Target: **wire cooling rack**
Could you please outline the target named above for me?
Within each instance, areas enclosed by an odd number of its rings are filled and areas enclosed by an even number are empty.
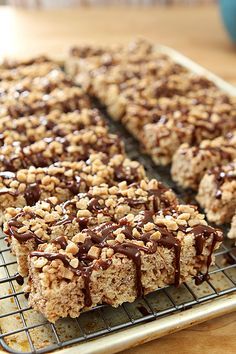
[[[4,241],[4,236],[0,236],[0,243],[0,343],[5,350],[12,353],[20,352],[29,353],[44,353],[100,337],[107,334],[173,314],[196,306],[204,302],[215,299],[236,291],[236,249],[230,240],[226,240],[216,254],[216,263],[210,270],[210,280],[198,286],[192,281],[182,285],[177,289],[171,286],[161,289],[135,301],[131,304],[126,303],[116,309],[106,305],[101,305],[88,312],[83,313],[78,319],[66,319],[57,321],[55,325],[48,322],[40,315],[35,312],[29,307],[22,288],[17,282],[15,258],[11,254]],[[176,188],[171,179],[168,168],[161,168],[154,166],[150,158],[140,153],[138,144],[120,124],[109,121],[112,131],[121,134],[130,157],[139,160],[145,167],[149,176],[157,178],[173,188],[180,198],[188,202],[192,200],[192,194]],[[103,111],[105,119],[109,119]]]

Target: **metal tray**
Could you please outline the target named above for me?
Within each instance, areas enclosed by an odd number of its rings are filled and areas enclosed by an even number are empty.
[[[0,238],[0,344],[4,350],[13,353],[19,352],[46,353],[57,349],[62,353],[75,353],[75,347],[83,353],[114,353],[125,349],[182,329],[207,320],[236,310],[236,247],[232,245],[232,240],[225,239],[224,243],[216,255],[216,264],[210,270],[210,280],[197,287],[193,280],[177,289],[171,286],[156,291],[130,304],[126,303],[116,309],[106,305],[99,306],[88,312],[83,314],[77,319],[68,319],[60,320],[54,325],[49,323],[39,314],[29,308],[21,286],[16,283],[16,263],[5,243],[1,233]],[[175,185],[171,179],[168,168],[158,167],[153,164],[150,158],[141,153],[138,144],[121,125],[110,120],[105,111],[101,108],[102,113],[109,122],[111,130],[121,135],[126,145],[127,151],[129,156],[140,161],[145,167],[149,176],[157,178],[175,190],[179,197],[187,202],[193,201],[193,196],[191,192],[182,190]],[[221,89],[230,94],[236,96],[236,89],[232,86],[173,50],[159,45],[157,50],[168,54],[175,60],[196,73],[204,75],[217,84]]]

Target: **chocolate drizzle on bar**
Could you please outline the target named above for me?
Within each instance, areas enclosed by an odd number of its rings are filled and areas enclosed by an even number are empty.
[[[68,256],[58,253],[32,252],[30,257],[44,257],[49,260],[60,259],[64,265],[77,275],[81,275],[84,279],[85,305],[89,307],[92,303],[90,291],[90,277],[93,270],[98,268],[107,269],[111,263],[110,257],[104,261],[95,259],[88,254],[91,247],[95,246],[101,249],[106,247],[113,249],[115,254],[123,254],[134,263],[136,271],[136,283],[137,297],[143,296],[142,273],[142,253],[150,254],[154,254],[160,246],[174,251],[174,282],[175,286],[179,286],[181,279],[181,265],[180,261],[181,247],[181,243],[177,236],[177,231],[170,231],[165,225],[155,222],[153,232],[160,231],[160,238],[156,240],[151,239],[152,232],[144,232],[143,227],[148,223],[153,222],[154,213],[148,210],[139,213],[139,217],[132,225],[125,217],[116,223],[111,221],[82,231],[86,236],[84,243],[77,243],[79,250],[75,256],[79,261],[79,265],[76,269],[70,266]],[[206,239],[212,238],[206,263],[207,272],[203,275],[196,276],[196,283],[199,283],[208,278],[208,270],[211,264],[213,252],[217,242],[222,241],[222,234],[212,227],[203,225],[197,225],[190,228],[187,226],[181,226],[181,231],[185,233],[191,233],[195,239],[196,256],[201,256]],[[116,237],[114,233],[117,229],[121,229],[121,231],[126,237],[127,241],[120,243],[114,241]],[[58,243],[63,250],[66,246],[66,238],[60,238],[53,241],[54,243]],[[140,232],[140,239],[135,238],[133,234],[134,228]],[[140,245],[134,242],[138,240],[143,241],[144,245]],[[109,243],[111,239],[115,244]]]
[[[44,241],[38,237],[33,232],[29,231],[22,233],[18,233],[15,228],[16,227],[18,226],[17,221],[13,222],[12,220],[11,225],[11,231],[9,234],[11,237],[14,233],[14,238],[21,243],[24,242],[26,242],[32,239],[36,242],[37,245],[40,244],[44,243],[46,241]],[[22,225],[23,227],[23,224]]]
[[[52,241],[53,244],[58,244],[61,248],[61,249],[65,250],[67,246],[67,240],[64,236],[60,236],[58,237],[53,240]]]
[[[49,93],[44,92],[42,87],[42,91],[40,92],[40,96],[34,97],[34,92],[28,92],[27,98],[25,100],[23,94],[28,91],[19,92],[17,98],[22,97],[20,106],[16,99],[12,103],[12,104],[7,106],[7,113],[10,117],[15,118],[37,114],[42,114],[40,113],[48,114],[56,108],[62,112],[67,113],[72,111],[81,109],[85,107],[89,107],[90,103],[88,97],[81,94],[81,90],[72,85],[68,85],[64,90],[57,87]],[[28,103],[28,98],[32,93],[32,97],[31,104]],[[48,89],[45,85],[45,89],[48,90]]]
[[[124,152],[124,147],[123,143],[119,137],[113,134],[109,134],[106,128],[98,127],[94,126],[93,129],[89,128],[74,132],[63,137],[57,136],[47,137],[32,144],[27,146],[14,146],[9,156],[0,155],[0,159],[4,168],[10,171],[15,172],[22,168],[29,168],[30,166],[39,167],[45,167],[50,165],[59,161],[86,161],[92,153],[97,152],[103,153],[109,156],[116,154],[114,153],[121,154]],[[123,180],[130,177],[130,173],[134,175],[134,180],[136,180],[136,170],[128,167],[126,168],[122,165],[116,168],[116,172],[118,175],[117,180],[120,180],[123,175]]]
[[[217,230],[209,226],[205,225],[198,225],[193,228],[191,232],[194,234],[195,240],[196,255],[199,256],[201,255],[203,250],[206,239],[212,237],[212,241],[210,247],[206,265],[207,270],[205,274],[199,274],[195,277],[195,281],[197,285],[199,285],[204,281],[209,279],[209,275],[208,273],[210,266],[212,262],[212,255],[216,245],[216,243],[222,241],[222,237],[218,232],[217,234]]]
[[[110,220],[115,221],[114,215],[115,209],[113,212],[105,203],[106,199],[92,195],[92,194],[88,192],[86,193],[79,193],[76,197],[61,204],[62,211],[62,215],[60,219],[54,222],[48,223],[48,233],[51,227],[54,226],[66,225],[76,221],[79,226],[79,230],[81,231],[89,226],[90,220],[96,217],[99,213],[109,218]],[[119,191],[117,195],[117,199],[114,199],[117,205],[127,205],[136,213],[143,209],[146,210],[143,215],[143,219],[139,222],[138,227],[142,227],[145,223],[153,221],[152,215],[161,209],[170,206],[170,200],[166,197],[165,193],[168,189],[159,183],[157,188],[148,190],[146,198],[137,196],[136,198],[131,198],[123,197]],[[84,198],[88,198],[87,209],[91,212],[92,216],[90,217],[77,217],[77,213],[79,209],[75,204]],[[75,192],[80,189],[86,189],[81,187],[84,181],[79,177],[76,176],[75,181],[69,182],[65,180],[65,186],[71,183],[72,189]],[[31,205],[37,203],[38,194],[38,190],[34,191],[34,185],[32,185],[31,199],[27,201],[32,203]],[[13,228],[15,220],[23,214],[20,214],[15,217],[13,223],[8,221],[8,227],[10,230],[5,232],[13,236],[15,235],[15,230]],[[139,184],[135,183],[129,187],[135,186],[138,189]],[[31,231],[31,238],[33,238],[35,234]],[[17,234],[18,241],[20,242],[20,236]],[[19,228],[24,224],[19,224]],[[24,236],[21,241],[24,242]]]
[[[34,233],[30,230],[26,231],[28,232],[19,233],[17,230],[25,225],[22,222],[18,220],[21,216],[26,216],[26,215],[31,218],[33,218],[40,217],[32,212],[26,211],[28,212],[21,212],[14,217],[9,220],[8,223],[8,228],[5,232],[7,236],[11,238],[12,236],[20,243],[26,242],[32,239],[33,239],[37,246],[38,245],[46,242],[41,239]]]
[[[216,184],[216,193],[215,195],[217,199],[221,199],[222,197],[222,192],[221,188],[224,183],[226,182],[230,182],[236,180],[236,167],[234,163],[232,163],[227,165],[224,167],[216,167],[210,170],[209,173],[214,175],[214,179]]]
[[[83,157],[87,161],[83,161],[84,165],[79,166],[77,171],[75,167],[69,165],[64,167],[60,161],[53,163],[55,164],[51,165],[65,170],[54,175],[50,174],[50,166],[45,166],[45,176],[49,176],[50,178],[55,177],[59,180],[58,186],[62,189],[66,189],[70,192],[72,196],[82,192],[87,192],[90,185],[89,178],[82,178],[81,176],[84,172],[83,170],[88,166],[88,170],[93,170],[93,162],[85,156]],[[125,166],[125,159],[119,166],[113,165],[113,160],[107,155],[102,153],[97,156],[105,164],[110,168],[110,172],[107,177],[104,175],[104,182],[106,181],[111,186],[120,181],[121,175],[122,172],[123,180],[129,184],[134,181],[136,182],[140,181],[143,176],[140,166],[130,168]],[[41,194],[45,189],[41,187],[41,180],[29,184],[25,181],[26,187],[25,192],[20,192],[11,188],[4,187],[0,189],[0,195],[7,194],[16,197],[19,195],[23,195],[26,201],[26,205],[33,206],[38,200],[42,199]],[[15,172],[17,164],[15,165],[16,160],[20,160],[13,156],[11,160],[7,160],[8,167],[8,171],[0,172],[0,178],[4,179],[1,184],[10,185],[10,180],[19,182],[17,178],[17,174]],[[22,163],[25,168],[28,168],[30,164],[40,165],[42,166],[46,164],[43,156],[39,153],[30,157],[32,163],[27,159],[29,158],[22,155]],[[74,170],[71,177],[66,172],[71,169]],[[95,178],[96,176],[96,172],[90,174]],[[24,172],[27,179],[29,173]],[[56,194],[52,190],[51,194],[52,196]],[[37,156],[37,163],[33,161]],[[89,173],[84,173],[89,177]],[[94,166],[97,164],[94,161]],[[37,178],[37,173],[34,177]],[[48,167],[49,171],[46,171]]]
[[[35,204],[39,201],[41,193],[40,187],[39,187],[38,183],[33,183],[28,185],[27,184],[24,194],[24,196],[26,200],[27,205],[31,206]]]
[[[139,181],[140,178],[139,177],[138,169],[133,167],[127,166],[123,166],[125,165],[121,164],[115,168],[115,180],[119,182],[126,181],[128,182],[126,183],[131,183]]]

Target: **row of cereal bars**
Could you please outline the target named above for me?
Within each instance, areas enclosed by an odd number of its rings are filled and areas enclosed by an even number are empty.
[[[144,151],[149,154],[157,165],[165,165],[171,163],[172,178],[182,187],[191,188],[198,191],[197,199],[199,203],[205,210],[209,221],[219,224],[229,223],[236,212],[236,98],[226,94],[206,78],[192,73],[161,52],[153,45],[144,40],[140,40],[125,47],[115,48],[78,47],[72,50],[66,65],[67,72],[91,95],[96,97],[107,109],[112,118],[119,121],[139,140]],[[229,237],[236,238],[236,216],[234,217]]]

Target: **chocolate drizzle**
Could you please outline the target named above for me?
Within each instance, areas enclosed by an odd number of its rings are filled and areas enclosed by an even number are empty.
[[[94,213],[101,211],[103,208],[104,210],[104,204],[103,200],[98,198],[99,197],[93,197],[88,203],[87,207],[90,212],[96,212]],[[100,202],[101,200],[101,204]]]
[[[65,180],[65,184],[71,193],[74,195],[79,194],[77,193],[81,192],[83,185],[85,190],[86,188],[86,183],[80,176],[76,176],[76,174],[73,179],[74,180],[68,181]]]
[[[141,217],[137,223],[137,228],[141,230],[144,225],[149,222],[153,223],[153,211],[146,210],[146,211],[139,212],[141,213],[139,214]]]
[[[53,240],[52,239],[52,243],[57,244],[61,247],[61,249],[65,250],[67,246],[67,241],[65,237],[64,236],[60,236],[58,237]]]
[[[58,253],[49,253],[37,251],[33,251],[35,252],[31,252],[30,256],[33,257],[43,257],[50,261],[56,260],[57,259],[63,262],[64,266],[71,270],[74,273],[78,275],[82,275],[82,276],[84,280],[84,290],[85,298],[84,296],[85,306],[87,306],[88,307],[92,305],[92,302],[90,290],[90,277],[92,269],[91,267],[84,267],[80,265],[76,269],[70,266],[70,259],[65,256],[65,255]]]
[[[24,278],[18,273],[17,273],[13,276],[15,276],[15,280],[18,284],[22,286],[24,283]]]
[[[216,184],[216,192],[215,196],[217,199],[221,199],[222,195],[221,187],[227,180],[228,182],[236,180],[236,176],[235,167],[233,163],[226,166],[227,170],[224,171],[224,168],[220,167],[216,167],[209,171],[209,174],[213,174]]]
[[[160,210],[162,208],[166,208],[170,206],[170,200],[166,197],[165,192],[169,191],[168,190],[163,184],[159,182],[158,186],[159,187],[155,189],[151,189],[147,192],[150,194],[148,195],[153,197],[152,201],[153,205],[153,211],[156,212]]]
[[[137,297],[139,297],[143,295],[142,278],[141,265],[141,254],[140,250],[143,249],[143,250],[146,248],[130,243],[123,243],[123,244],[112,246],[112,248],[115,252],[116,253],[120,253],[125,255],[130,259],[132,260],[135,265],[136,271],[136,281]]]
[[[166,228],[159,228],[159,231],[162,233],[163,237],[162,237],[157,241],[156,241],[158,245],[160,245],[169,249],[173,249],[175,254],[174,261],[174,267],[175,271],[174,278],[174,284],[177,288],[179,286],[181,274],[180,265],[181,244],[180,242],[176,237],[171,234]]]
[[[71,223],[76,217],[76,212],[74,210],[76,204],[76,200],[69,200],[61,204],[61,205],[63,211],[64,217],[60,220],[58,221],[54,224],[55,226],[64,225]],[[70,211],[67,209],[69,206],[74,206],[72,212],[68,212]]]
[[[81,231],[85,229],[87,229],[88,225],[89,219],[85,217],[80,217],[82,218],[77,218],[77,219],[79,226],[79,227]]]
[[[71,267],[69,263],[70,261],[65,255],[58,253],[32,252],[30,256],[44,257],[49,260],[60,259],[66,267],[67,267],[73,272],[82,276],[84,281],[85,305],[89,307],[92,303],[90,291],[90,277],[93,270],[98,268],[107,269],[111,263],[110,257],[104,261],[101,259],[95,259],[88,254],[91,247],[95,246],[101,249],[105,247],[110,248],[117,254],[119,253],[124,255],[134,263],[136,271],[136,275],[135,280],[137,292],[137,297],[142,296],[143,292],[142,277],[142,252],[149,254],[154,254],[159,246],[169,249],[173,249],[174,253],[174,282],[175,286],[179,286],[181,278],[180,258],[181,252],[181,241],[176,237],[177,233],[168,230],[166,226],[162,224],[155,224],[153,231],[159,231],[161,236],[156,241],[151,238],[152,232],[143,233],[142,227],[149,222],[153,222],[153,212],[147,210],[140,213],[140,217],[132,226],[125,217],[117,223],[111,221],[82,231],[86,234],[85,243],[78,243],[79,250],[76,256],[79,261],[79,265],[76,269]],[[211,258],[217,242],[222,241],[222,235],[216,230],[209,226],[201,225],[197,225],[188,230],[188,226],[181,226],[181,231],[185,233],[191,232],[195,238],[196,255],[200,256],[204,248],[205,241],[212,236],[213,238],[211,242],[206,264],[207,270],[206,274],[198,275],[195,279],[197,285],[208,278],[208,270],[210,266],[212,258]],[[115,240],[114,232],[120,227],[122,233],[126,236],[127,242],[111,244],[109,240]],[[66,248],[67,241],[65,237],[60,237],[52,242],[59,244],[63,250]],[[137,239],[133,235],[134,228],[140,231],[140,239],[145,243],[142,246],[136,243]],[[92,208],[96,208],[97,202],[93,201]]]
[[[21,243],[26,242],[31,239],[34,239],[34,241],[37,245],[41,244],[45,242],[36,235],[36,234],[29,230],[28,231],[23,233],[20,233],[16,230],[24,226],[22,222],[17,219],[21,217],[21,216],[25,216],[27,215],[31,218],[39,217],[39,216],[31,212],[21,212],[14,217],[9,220],[8,223],[8,229],[4,232],[10,237],[15,236],[13,237],[17,239],[17,241]]]
[[[36,251],[32,252],[31,252],[30,256],[32,257],[36,256],[37,257],[43,257],[50,261],[56,260],[57,259],[61,260],[66,267],[71,268],[70,264],[70,260],[65,255],[58,253],[51,253]]]
[[[215,230],[212,227],[204,225],[198,225],[193,228],[192,233],[194,234],[195,238],[195,242],[196,254],[197,256],[202,254],[203,249],[205,241],[205,239],[210,237],[210,236],[215,234]]]
[[[27,185],[25,191],[24,195],[27,205],[31,206],[35,204],[39,201],[41,193],[41,191],[39,185],[36,183],[31,184]]]
[[[216,243],[222,241],[222,235],[217,232],[217,230],[209,226],[205,225],[198,225],[194,227],[193,228],[191,232],[192,232],[195,238],[195,241],[196,255],[199,256],[201,255],[203,250],[206,239],[210,238],[212,235],[212,242],[210,246],[209,254],[207,258],[206,267],[206,273],[204,274],[200,274],[195,277],[195,281],[196,285],[199,285],[204,281],[209,279],[209,274],[208,274],[212,261],[212,255],[216,245]]]
[[[122,164],[115,168],[115,178],[117,182],[127,181],[127,183],[130,183],[135,182],[140,180],[140,176],[137,168],[126,166],[125,166]]]
[[[86,267],[85,269],[84,267],[81,273],[84,280],[84,303],[86,307],[90,307],[92,304],[91,294],[90,289],[90,275],[91,277],[92,268],[90,267]]]
[[[25,242],[33,238],[37,245],[40,244],[44,243],[44,241],[38,237],[31,231],[30,231],[23,233],[18,233],[13,227],[11,230],[10,236],[14,235],[14,238],[18,240],[21,243]],[[12,226],[14,226],[13,224]]]

